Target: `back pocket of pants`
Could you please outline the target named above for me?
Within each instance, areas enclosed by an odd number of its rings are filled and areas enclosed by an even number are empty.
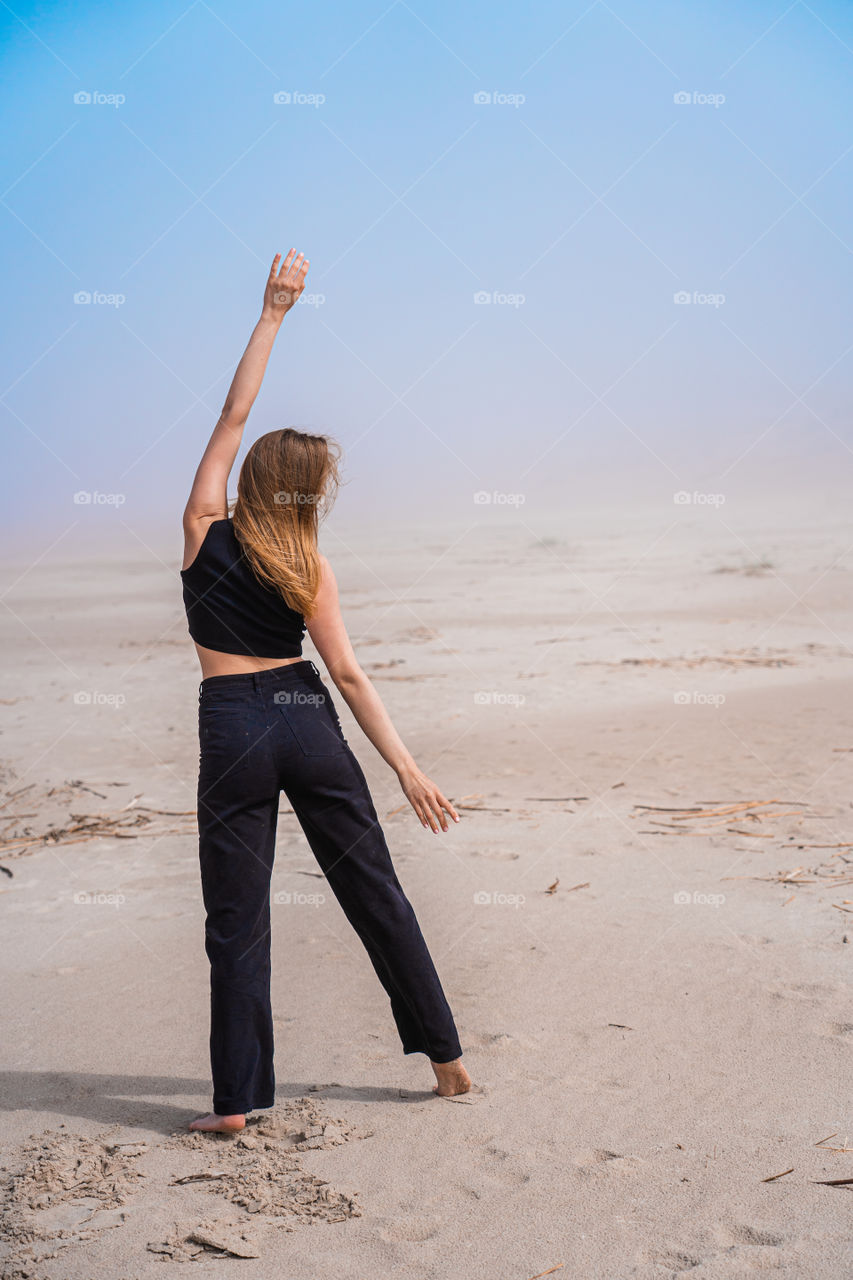
[[[347,747],[337,716],[330,698],[321,685],[318,689],[305,687],[279,690],[273,695],[277,709],[286,722],[303,754],[307,756],[330,756],[346,751]]]
[[[242,705],[216,703],[211,699],[201,703],[199,714],[200,776],[208,782],[230,784],[243,779],[250,765],[250,724],[247,710]]]

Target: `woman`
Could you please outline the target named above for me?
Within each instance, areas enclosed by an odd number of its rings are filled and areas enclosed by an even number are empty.
[[[405,1053],[426,1052],[436,1075],[435,1093],[448,1097],[471,1088],[454,1022],[417,920],[397,879],[363,772],[343,736],[334,704],[314,664],[300,656],[305,627],[335,684],[368,738],[396,773],[406,796],[425,828],[448,831],[447,817],[460,821],[452,804],[417,766],[397,734],[378,695],[356,659],[341,616],[334,573],[317,548],[318,508],[328,509],[337,484],[337,448],[328,438],[286,429],[264,435],[251,447],[241,469],[232,520],[228,518],[226,484],[280,324],[303,291],[309,261],[291,249],[283,263],[277,253],[267,280],[261,316],[236,371],[225,405],[197,471],[183,518],[185,549],[181,575],[189,628],[200,659],[198,816],[206,950],[211,966],[211,1056],[214,1110],[190,1123],[190,1129],[225,1132],[243,1129],[248,1111],[274,1105],[273,1032],[270,998],[270,884],[280,792],[284,790],[333,892],[362,941],[389,999]]]

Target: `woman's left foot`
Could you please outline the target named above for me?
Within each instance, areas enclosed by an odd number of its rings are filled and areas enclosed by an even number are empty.
[[[215,1113],[209,1113],[194,1120],[188,1126],[190,1130],[197,1131],[230,1133],[242,1130],[245,1126],[245,1115],[240,1114],[228,1115],[219,1115]]]
[[[466,1069],[462,1064],[461,1059],[446,1063],[439,1063],[431,1062],[438,1083],[433,1087],[433,1092],[440,1096],[452,1096],[468,1092],[473,1085]]]

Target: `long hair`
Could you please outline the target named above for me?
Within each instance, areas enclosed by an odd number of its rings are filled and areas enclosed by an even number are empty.
[[[339,484],[340,446],[329,437],[286,428],[266,433],[252,444],[240,469],[233,515],[233,530],[256,576],[282,596],[288,606],[307,617],[311,615],[322,576],[317,542],[319,522],[331,509]]]

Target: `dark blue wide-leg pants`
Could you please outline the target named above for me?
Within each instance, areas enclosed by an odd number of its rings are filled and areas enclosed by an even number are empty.
[[[211,968],[211,1019],[210,1042],[214,1112],[236,1114],[274,1105],[273,1028],[270,995],[270,889],[280,792],[284,790],[331,889],[362,942],[388,997],[405,1053],[424,1052],[433,1062],[448,1062],[462,1056],[454,1021],[415,914],[397,878],[362,769],[344,738],[332,699],[314,664],[307,660],[260,672],[207,678],[200,683],[198,815],[200,867],[206,917],[205,945]]]

